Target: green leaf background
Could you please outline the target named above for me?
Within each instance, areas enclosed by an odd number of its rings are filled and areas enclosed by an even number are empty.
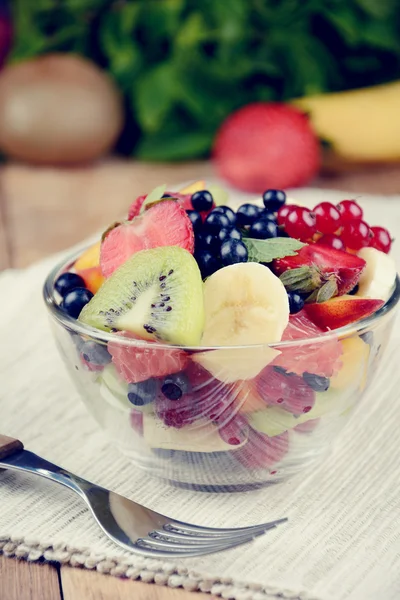
[[[88,57],[111,74],[124,96],[126,113],[126,129],[117,148],[121,153],[149,160],[179,160],[203,157],[209,154],[217,128],[232,111],[250,102],[287,99],[322,92],[348,89],[381,83],[400,77],[400,2],[395,0],[201,0],[23,0],[12,0],[15,40],[10,60],[14,62],[49,52],[74,52]]]

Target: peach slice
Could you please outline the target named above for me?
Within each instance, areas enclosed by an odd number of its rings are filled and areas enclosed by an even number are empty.
[[[316,303],[306,304],[304,309],[308,317],[317,325],[325,330],[330,330],[339,328],[366,317],[372,314],[384,305],[384,300],[363,298],[347,295],[343,295],[322,303]]]
[[[84,279],[86,288],[90,290],[95,295],[105,280],[104,276],[102,274],[100,266],[96,266],[90,268],[84,269],[76,272]]]
[[[362,338],[355,336],[356,337],[347,338],[341,341],[343,352],[342,357],[342,368],[331,378],[330,387],[336,389],[346,389],[356,384],[361,390],[365,387],[370,353],[370,346]]]
[[[100,248],[101,242],[99,241],[94,244],[84,251],[80,257],[76,261],[74,266],[77,272],[80,271],[98,266],[100,262]]]
[[[191,195],[198,191],[200,191],[206,189],[206,183],[203,179],[198,181],[194,182],[180,190],[179,191],[180,194],[185,194],[183,195],[189,194]]]

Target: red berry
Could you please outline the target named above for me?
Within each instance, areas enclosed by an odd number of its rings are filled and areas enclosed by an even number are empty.
[[[288,215],[294,207],[292,206],[284,205],[278,210],[277,215],[277,221],[278,225],[284,225],[287,217]]]
[[[353,200],[343,200],[336,206],[340,214],[342,224],[350,221],[357,220],[361,220],[363,217],[363,210],[358,204],[358,203]]]
[[[339,228],[341,221],[341,215],[338,209],[332,204],[328,202],[320,202],[313,210],[314,215],[315,213],[317,231],[326,234],[334,233]]]
[[[315,217],[311,211],[303,207],[299,207],[295,206],[288,214],[285,223],[285,230],[290,237],[298,239],[302,241],[306,241],[310,239],[316,231],[316,224]]]
[[[320,167],[320,146],[316,135],[307,116],[295,107],[280,103],[259,103],[250,104],[241,108],[229,116],[218,131],[213,150],[214,159],[219,175],[236,187],[253,193],[262,193],[267,189],[283,189],[303,185],[315,177]]]
[[[346,247],[352,250],[359,250],[364,247],[368,246],[371,238],[371,231],[368,224],[364,221],[358,220],[354,220],[345,223],[342,230],[341,234],[341,238],[344,243]]]
[[[369,242],[369,246],[386,253],[390,252],[392,242],[391,237],[388,230],[382,227],[375,226],[371,228],[372,237]]]
[[[336,235],[330,234],[326,234],[320,238],[316,243],[320,245],[323,245],[333,249],[345,251],[346,247],[344,243],[341,238]]]

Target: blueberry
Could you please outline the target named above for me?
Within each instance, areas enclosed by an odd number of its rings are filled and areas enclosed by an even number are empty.
[[[144,381],[136,383],[130,383],[128,386],[128,399],[133,405],[138,406],[143,406],[148,404],[152,402],[156,396],[158,384],[157,380],[155,378],[151,378]]]
[[[354,295],[358,292],[359,286],[358,282],[348,293],[350,295]]]
[[[220,251],[221,260],[224,266],[232,265],[233,264],[242,262],[246,262],[248,258],[248,252],[246,247],[243,242],[235,239],[229,239],[222,243]]]
[[[213,234],[217,234],[222,228],[229,228],[230,224],[229,218],[224,214],[220,212],[216,212],[212,211],[207,217],[204,222],[204,229],[208,232]]]
[[[81,288],[76,288],[66,294],[63,300],[60,305],[60,308],[64,311],[70,316],[77,319],[80,313],[83,308],[91,299],[93,295],[90,291],[85,288],[79,287]]]
[[[295,314],[301,311],[304,306],[304,300],[301,295],[296,292],[288,292],[289,307],[290,311],[291,314]]]
[[[265,239],[274,238],[278,237],[278,228],[276,223],[272,221],[264,219],[259,219],[254,222],[250,227],[249,232],[249,236],[252,238],[261,239]]]
[[[172,400],[179,400],[183,395],[189,391],[190,386],[188,377],[182,372],[178,373],[172,374],[165,378],[163,383],[161,387],[161,392],[167,399]]]
[[[81,288],[85,287],[85,283],[82,277],[77,274],[70,272],[66,272],[59,276],[55,282],[54,286],[57,292],[63,297],[69,292],[77,288]]]
[[[103,365],[108,364],[111,360],[111,356],[107,349],[106,345],[99,344],[93,341],[87,341],[82,343],[82,344],[79,348],[82,356],[86,361],[95,365]]]
[[[221,243],[229,239],[233,239],[240,240],[242,239],[242,236],[239,230],[235,228],[229,229],[224,228],[219,231],[217,238]]]
[[[264,192],[263,197],[264,206],[269,210],[275,212],[279,210],[286,202],[286,196],[285,192],[281,190],[269,189]]]
[[[206,211],[210,210],[213,206],[213,197],[209,191],[205,190],[200,191],[196,192],[191,196],[191,201],[193,208],[197,211]]]
[[[257,220],[263,219],[264,220],[271,221],[276,223],[276,215],[272,212],[266,209],[262,209],[259,214],[259,216]]]
[[[248,203],[240,206],[237,211],[236,216],[238,224],[241,226],[251,225],[259,216],[262,209],[257,206],[253,204]]]
[[[213,253],[208,250],[201,250],[195,254],[195,258],[197,262],[203,279],[211,275],[220,268],[218,261]]]
[[[304,380],[310,388],[317,392],[323,392],[328,390],[330,385],[330,381],[328,377],[321,376],[306,372],[303,372],[303,378]]]
[[[232,227],[236,226],[236,215],[235,213],[230,207],[226,206],[219,206],[214,209],[213,208],[213,212],[225,214],[228,218]]]
[[[196,250],[207,250],[212,253],[217,253],[219,250],[220,243],[217,237],[209,233],[205,233],[201,232],[195,238],[195,246]]]
[[[196,232],[201,231],[200,230],[202,226],[202,219],[200,213],[194,210],[187,210],[186,212],[191,222],[193,227],[193,230],[196,234]]]

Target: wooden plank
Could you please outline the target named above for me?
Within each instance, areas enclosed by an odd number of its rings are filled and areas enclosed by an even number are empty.
[[[62,600],[59,587],[58,573],[56,568],[47,564],[30,563],[30,562],[0,556],[0,600]]]
[[[122,579],[88,570],[63,566],[61,569],[61,577],[64,600],[177,600],[216,600],[216,598],[206,594],[191,592],[186,591],[182,589],[174,589],[162,586],[124,579]]]
[[[23,267],[45,256],[66,248],[81,241],[98,230],[106,229],[112,222],[126,217],[129,206],[136,197],[163,183],[178,184],[183,181],[200,179],[210,175],[211,167],[207,162],[170,165],[160,164],[150,164],[112,159],[89,167],[57,169],[13,164],[4,166],[3,187],[7,207],[9,238],[12,245],[13,267]]]

